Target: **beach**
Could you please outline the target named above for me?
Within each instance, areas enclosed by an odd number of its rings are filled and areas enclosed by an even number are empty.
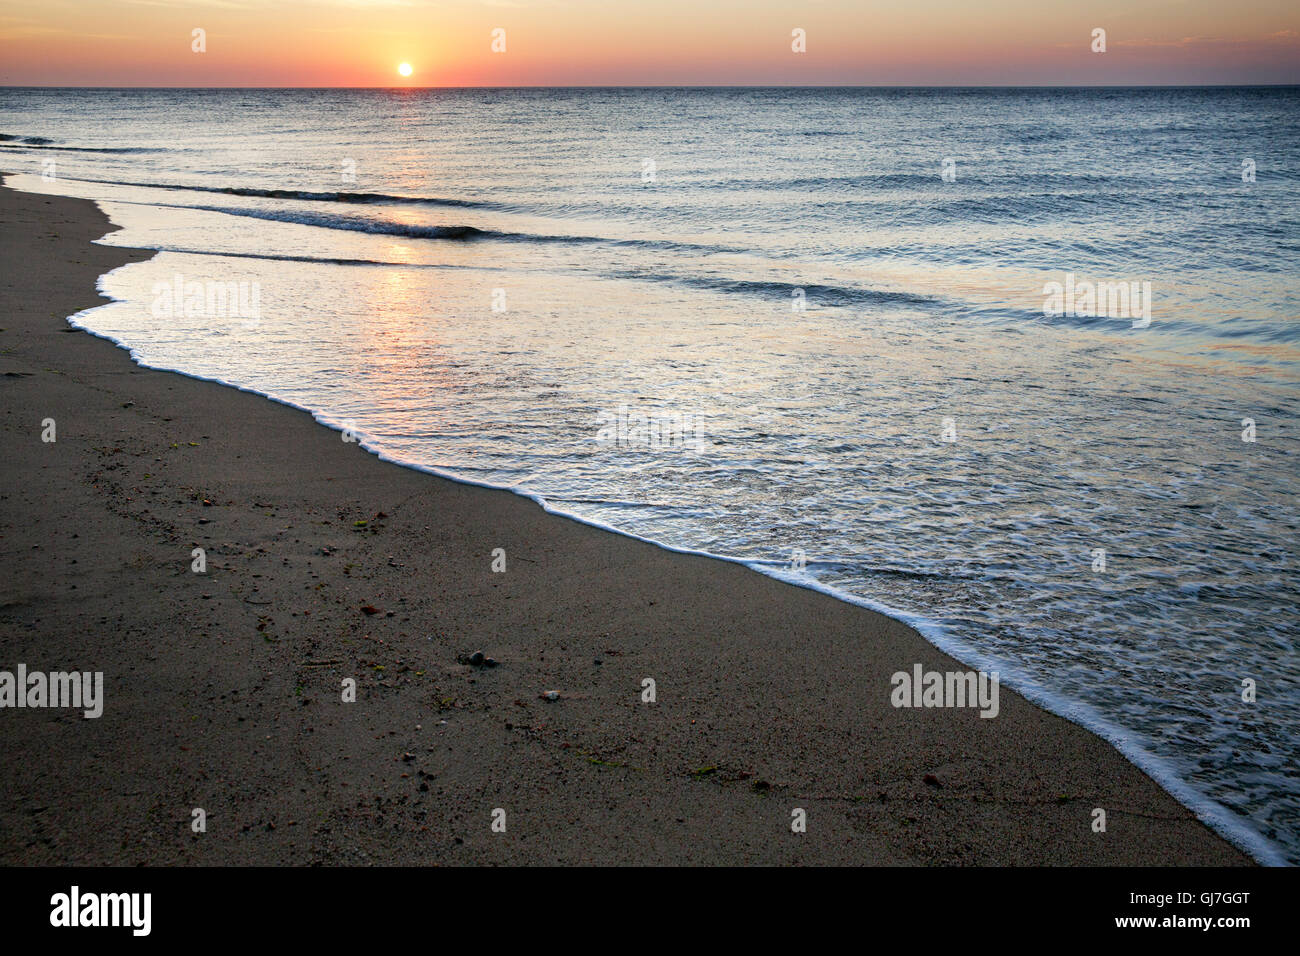
[[[6,456],[0,500],[0,667],[104,673],[103,715],[90,720],[69,709],[15,709],[0,713],[6,795],[0,810],[0,860],[10,865],[442,864],[1219,865],[1251,862],[1099,737],[1002,689],[995,719],[972,708],[908,708],[891,704],[891,674],[966,670],[904,623],[727,562],[670,551],[549,513],[525,497],[439,478],[380,460],[298,410],[221,385],[136,366],[122,348],[69,327],[66,317],[97,304],[96,277],[152,253],[91,244],[114,227],[92,202],[2,190],[0,346]],[[791,830],[794,811],[805,811],[806,833]],[[57,440],[41,441],[46,419],[54,419]],[[1094,831],[1095,809],[1105,810],[1105,832]],[[505,571],[493,571],[495,549],[504,549]],[[343,701],[346,680],[355,681],[355,702]],[[477,650],[499,665],[468,663]]]

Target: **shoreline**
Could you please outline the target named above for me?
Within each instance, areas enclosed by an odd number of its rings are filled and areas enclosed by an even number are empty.
[[[141,368],[108,339],[73,335],[64,317],[93,306],[98,275],[155,253],[90,244],[113,227],[94,203],[3,188],[5,258],[37,245],[57,266],[32,258],[4,291],[9,319],[4,383],[13,462],[6,470],[0,548],[4,555],[3,667],[104,669],[107,703],[93,736],[115,759],[101,767],[78,722],[52,711],[0,713],[4,745],[27,766],[42,767],[46,743],[65,765],[39,781],[5,780],[21,806],[3,808],[3,862],[176,863],[441,862],[1249,864],[1248,860],[1101,738],[1003,688],[1001,716],[987,722],[971,711],[894,709],[888,704],[890,672],[965,669],[907,625],[809,587],[793,586],[734,562],[691,555],[546,512],[529,498],[389,463],[353,447],[295,407],[191,376]],[[53,660],[46,645],[85,656],[85,635],[106,640],[102,668],[89,668],[70,653]],[[72,515],[103,551],[89,553],[57,528]],[[39,443],[42,402],[59,422],[59,442]],[[358,681],[357,704],[341,705],[334,687],[346,675]],[[187,808],[204,807],[212,822],[203,836],[190,833]],[[32,615],[36,595],[53,603],[61,630]],[[503,663],[489,670],[456,662],[478,648]],[[96,630],[112,622],[149,645],[143,662],[134,642]],[[512,821],[506,835],[489,833],[490,812],[502,806]],[[189,573],[191,547],[206,548],[207,576]],[[808,833],[790,833],[790,808],[807,808]],[[643,677],[657,677],[657,703],[638,702]],[[236,766],[235,800],[211,779]],[[60,497],[33,495],[55,467]],[[492,548],[506,548],[508,571],[490,572]],[[1107,833],[1091,832],[1092,808],[1107,809]],[[58,236],[42,236],[45,211],[61,222]],[[123,669],[142,672],[143,685],[123,687]],[[51,317],[23,314],[35,295]],[[134,754],[135,734],[161,752]],[[180,684],[183,701],[166,698],[168,684]]]

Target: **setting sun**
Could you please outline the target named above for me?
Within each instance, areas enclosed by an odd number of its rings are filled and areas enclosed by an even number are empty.
[[[397,69],[400,75],[407,77],[411,76],[413,72],[412,66],[408,63],[402,62]]]

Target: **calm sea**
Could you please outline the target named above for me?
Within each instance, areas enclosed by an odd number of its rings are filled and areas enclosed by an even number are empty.
[[[1300,678],[1296,492],[1300,441],[1300,90],[1279,88],[1182,90],[766,90],[192,91],[0,90],[0,168],[18,171],[20,189],[94,198],[121,227],[106,243],[161,250],[101,280],[115,302],[75,321],[128,346],[142,363],[226,381],[305,407],[386,456],[470,481],[512,487],[560,511],[672,547],[723,555],[904,617],[953,654],[1107,737],[1188,805],[1263,860],[1300,862]]]

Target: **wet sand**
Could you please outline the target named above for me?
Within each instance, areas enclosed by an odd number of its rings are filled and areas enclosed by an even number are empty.
[[[96,276],[153,253],[92,245],[113,226],[92,202],[0,190],[0,395],[5,455],[0,471],[0,669],[103,671],[104,715],[92,720],[70,709],[0,709],[0,862],[7,864],[1060,864],[1241,864],[1250,862],[1101,739],[1001,688],[998,717],[982,720],[977,709],[892,707],[890,675],[897,671],[965,669],[900,622],[725,562],[674,553],[556,516],[511,493],[466,486],[382,462],[302,412],[223,386],[136,366],[122,348],[69,327],[65,317],[98,303]],[[462,662],[477,649],[500,662],[490,669]],[[192,571],[192,549],[205,549],[206,573]],[[806,811],[807,832],[791,832],[794,810]],[[643,679],[655,680],[656,702],[642,703]],[[1106,810],[1106,832],[1093,832],[1093,808]],[[356,703],[342,701],[343,680],[356,680]],[[42,442],[42,421],[53,418],[58,440]],[[206,811],[206,833],[192,832],[195,808]],[[506,550],[506,571],[492,571],[495,548]],[[495,809],[504,810],[505,833],[492,832]]]

